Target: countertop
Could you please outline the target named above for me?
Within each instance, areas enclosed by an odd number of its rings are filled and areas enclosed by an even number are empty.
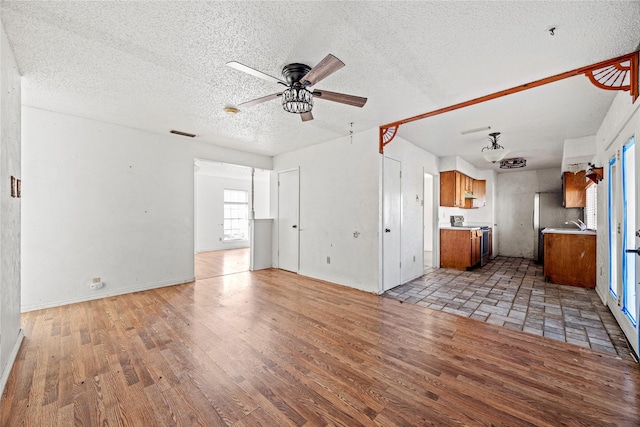
[[[478,226],[441,226],[438,228],[442,229],[449,230],[478,230],[482,227]]]
[[[597,234],[595,230],[589,230],[591,229],[584,230],[580,230],[576,228],[546,228],[542,230],[543,234],[549,233],[562,234],[566,234],[589,235],[595,235]]]

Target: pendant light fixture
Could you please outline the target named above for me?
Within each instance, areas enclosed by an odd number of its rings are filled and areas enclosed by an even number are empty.
[[[510,152],[498,143],[500,132],[494,132],[489,134],[490,145],[486,146],[481,150],[484,158],[488,161],[494,163],[503,159],[503,158]]]

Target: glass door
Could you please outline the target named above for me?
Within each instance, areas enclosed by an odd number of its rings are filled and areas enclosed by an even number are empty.
[[[637,193],[640,189],[636,181],[638,166],[638,155],[635,144],[635,138],[631,137],[610,160],[608,169],[609,181],[608,195],[610,272],[608,305],[622,329],[636,354],[638,354],[638,280],[640,276],[638,272],[639,266],[637,248],[640,248],[640,232],[637,225],[640,224],[638,204],[639,198]]]

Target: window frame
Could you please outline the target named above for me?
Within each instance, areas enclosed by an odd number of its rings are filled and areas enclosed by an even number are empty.
[[[223,243],[244,242],[249,240],[249,191],[239,189],[225,188],[223,191]],[[244,211],[232,216],[227,214],[229,208],[235,208],[238,207],[244,207]],[[234,200],[236,197],[227,197],[232,195],[228,192],[241,193],[244,195],[243,200]],[[234,226],[228,223],[234,221],[240,222],[240,225]],[[237,237],[226,237],[235,234]]]

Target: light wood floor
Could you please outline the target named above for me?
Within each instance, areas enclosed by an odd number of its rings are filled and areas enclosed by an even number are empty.
[[[195,255],[195,274],[196,280],[209,278],[229,274],[248,271],[250,266],[250,248],[236,249],[202,252]]]
[[[481,425],[514,426],[527,425],[640,426],[640,370],[635,363],[606,354],[449,314],[276,270],[264,270],[217,277],[186,284],[27,313],[22,316],[26,337],[11,374],[0,406],[0,426],[47,426],[51,425],[204,426],[383,425]]]

